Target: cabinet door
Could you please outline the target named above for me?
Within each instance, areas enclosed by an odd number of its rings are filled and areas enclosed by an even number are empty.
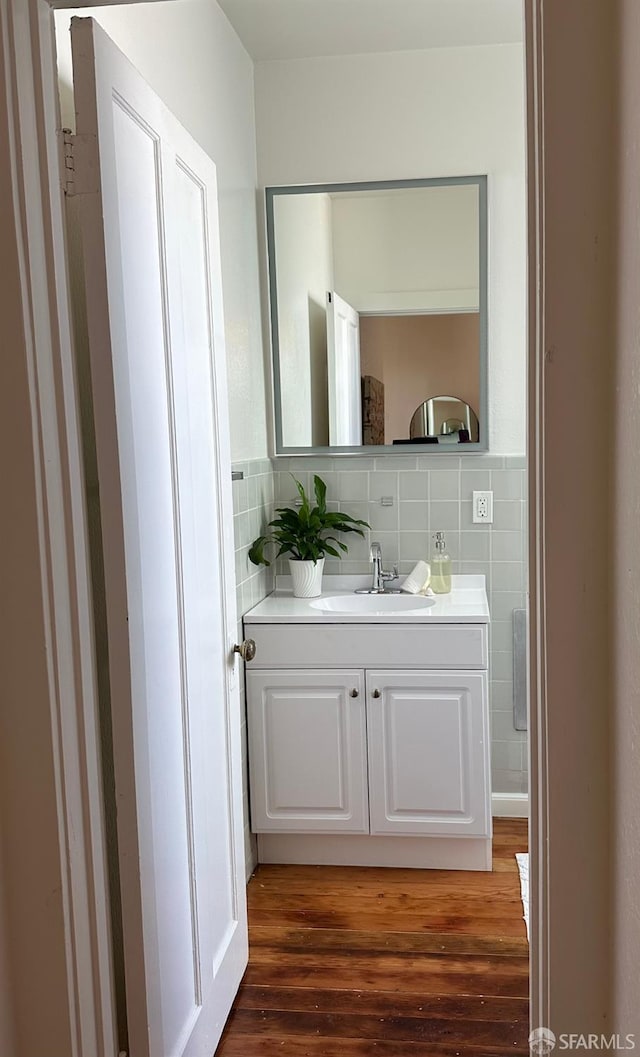
[[[371,671],[367,674],[367,717],[369,750],[369,785],[371,834],[437,835],[488,835],[490,831],[489,739],[487,697],[487,676],[485,672],[415,672]]]
[[[342,832],[363,833],[369,830],[368,811],[364,673],[360,671],[292,671],[247,671],[247,696],[252,827],[256,832],[279,831],[338,833]]]

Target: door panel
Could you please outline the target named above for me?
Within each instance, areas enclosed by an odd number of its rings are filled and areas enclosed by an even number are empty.
[[[359,313],[333,290],[327,293],[327,347],[329,414],[329,445],[358,446],[362,445],[362,413],[359,320]]]
[[[371,832],[381,834],[396,832],[412,835],[483,835],[489,833],[488,731],[486,727],[486,672],[459,672],[455,673],[367,671],[367,722],[368,728]]]
[[[331,671],[247,671],[247,689],[253,828],[256,832],[289,831],[336,833],[343,832],[359,833],[368,832],[368,816],[364,680],[362,671]]]
[[[236,679],[229,658],[235,619],[232,513],[215,167],[91,18],[72,20],[72,38],[78,131],[75,182],[80,199],[105,572],[108,645],[130,1053],[136,1057],[212,1057],[247,960],[241,777],[240,721]]]

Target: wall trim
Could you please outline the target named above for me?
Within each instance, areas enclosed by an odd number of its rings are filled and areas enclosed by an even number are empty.
[[[528,818],[529,814],[529,796],[525,793],[494,793],[492,795],[492,816],[495,818]]]
[[[524,0],[526,84],[527,214],[528,244],[528,427],[527,431],[529,560],[529,733],[530,814],[529,835],[530,859],[530,1026],[550,1025],[551,993],[549,976],[548,889],[549,855],[549,784],[547,730],[545,526],[544,344],[545,301],[544,296],[545,271],[544,100],[543,25],[544,0]]]
[[[30,428],[30,444],[19,434],[5,437],[13,462],[7,490],[24,493],[25,503],[16,503],[14,531],[21,531],[25,545],[14,555],[8,546],[0,555],[0,572],[8,584],[24,582],[16,602],[29,608],[31,623],[28,636],[21,630],[4,673],[9,685],[20,685],[20,664],[31,663],[27,720],[9,706],[3,718],[4,749],[11,759],[4,833],[43,827],[33,861],[8,844],[3,862],[11,951],[15,1034],[25,1051],[113,1057],[117,1047],[115,1024],[92,611],[83,469],[69,307],[65,232],[57,129],[59,125],[53,13],[47,0],[0,0],[0,100],[7,154],[6,177],[15,248],[8,239],[4,267],[19,289],[20,305],[5,321],[5,400]],[[52,806],[50,817],[34,817],[42,801]],[[34,774],[38,748],[47,765]]]
[[[562,1032],[606,1033],[612,1026],[615,953],[611,932],[612,897],[623,884],[613,838],[611,783],[620,764],[609,743],[617,689],[612,657],[612,593],[607,582],[589,619],[585,619],[584,571],[599,560],[603,541],[616,527],[616,494],[611,489],[616,441],[614,434],[593,448],[588,464],[583,461],[580,433],[566,429],[566,401],[578,401],[583,421],[619,420],[613,400],[625,404],[624,388],[615,395],[617,357],[616,293],[633,279],[616,275],[617,238],[622,225],[632,228],[632,214],[620,213],[616,165],[623,153],[619,142],[621,75],[618,15],[636,5],[603,4],[600,0],[526,0],[527,128],[529,231],[529,355],[530,583],[531,969],[531,1024]],[[580,861],[580,885],[575,885],[576,861]],[[597,246],[597,252],[581,252],[578,246]],[[576,185],[574,172],[586,174]]]

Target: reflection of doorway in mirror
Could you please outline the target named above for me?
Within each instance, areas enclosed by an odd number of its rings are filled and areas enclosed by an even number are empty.
[[[334,446],[360,446],[362,442],[362,418],[359,313],[334,291],[327,291],[327,367],[328,389],[329,443]]]
[[[411,417],[419,403],[441,393],[453,393],[477,412],[479,407],[480,383],[480,326],[478,312],[411,315],[360,315],[360,330],[361,372],[363,376],[371,375],[383,382],[385,394],[384,444],[392,444],[394,440],[408,439]]]

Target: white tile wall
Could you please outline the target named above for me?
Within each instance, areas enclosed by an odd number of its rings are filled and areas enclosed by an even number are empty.
[[[386,567],[398,562],[401,573],[407,574],[418,559],[430,557],[433,532],[445,530],[448,549],[454,561],[453,572],[485,574],[491,612],[491,692],[493,791],[502,793],[527,792],[527,733],[516,731],[513,725],[513,683],[512,610],[526,607],[527,533],[526,506],[526,459],[521,456],[419,456],[408,455],[367,458],[296,457],[274,459],[275,496],[278,501],[292,502],[296,494],[292,473],[308,488],[316,472],[327,482],[329,500],[335,507],[368,521],[372,527],[362,539],[346,536],[349,552],[344,560],[326,559],[325,573],[367,573],[370,568],[368,557],[370,539],[380,541]],[[494,494],[494,524],[472,524],[472,491],[492,490]],[[381,497],[393,496],[393,506],[382,506]]]

